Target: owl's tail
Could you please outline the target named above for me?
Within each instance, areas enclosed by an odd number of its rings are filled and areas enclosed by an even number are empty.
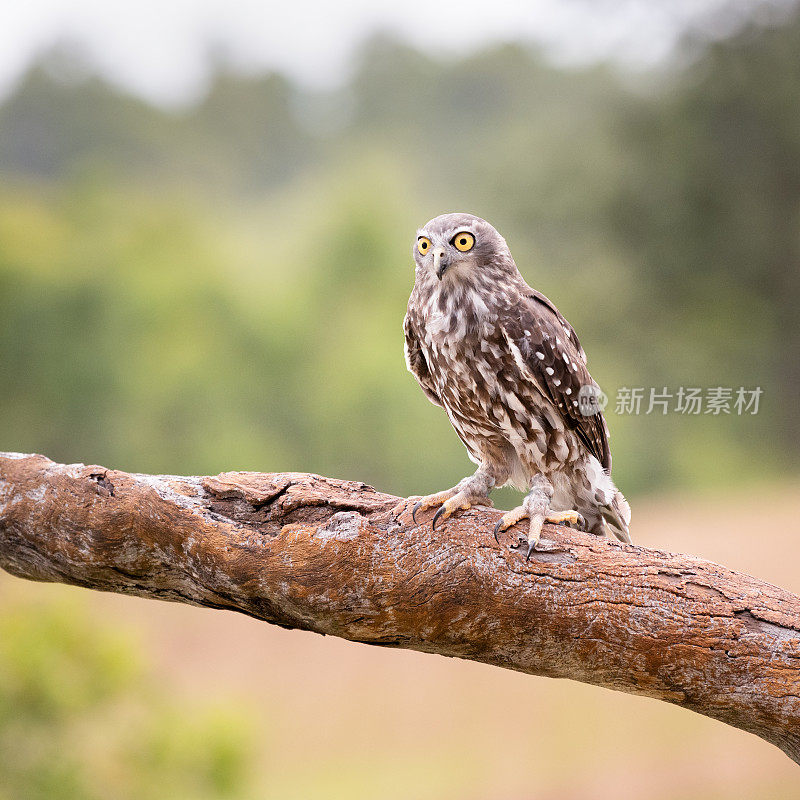
[[[629,533],[629,527],[631,516],[631,509],[626,499],[620,491],[616,490],[612,500],[608,505],[601,506],[599,510],[607,526],[616,537],[619,540],[626,543],[631,543],[631,539]]]

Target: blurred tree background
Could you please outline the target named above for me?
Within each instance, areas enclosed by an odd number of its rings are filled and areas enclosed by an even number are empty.
[[[688,37],[670,66],[634,75],[614,67],[556,68],[533,47],[502,45],[460,58],[436,60],[385,35],[367,42],[347,86],[315,92],[277,74],[243,74],[220,59],[206,95],[189,107],[164,109],[150,104],[103,80],[81,53],[66,45],[44,54],[0,105],[0,442],[2,448],[141,472],[201,474],[226,470],[305,471],[362,480],[399,495],[420,494],[450,486],[472,469],[444,415],[428,403],[403,365],[401,322],[413,278],[411,248],[416,227],[440,212],[463,209],[487,218],[504,233],[527,280],[552,298],[579,332],[594,376],[607,392],[617,484],[630,496],[674,487],[699,492],[754,477],[765,481],[797,470],[800,460],[800,18],[795,12],[778,25],[751,24],[729,39]],[[64,639],[16,625],[13,617],[0,621],[0,743],[11,753],[43,726],[54,736],[72,737],[70,711],[101,719],[144,683],[114,644],[79,628]],[[217,735],[203,738],[200,756],[153,748],[172,712],[147,692],[136,724],[146,744],[131,752],[123,741],[105,743],[126,753],[117,766],[131,775],[146,768],[180,797],[244,796],[246,744]],[[763,387],[758,416],[615,415],[613,398],[620,387],[682,387]],[[45,770],[23,757],[0,764],[0,797],[149,797],[138,783],[96,795],[83,784],[87,767],[66,756]],[[75,674],[88,670],[69,697],[54,693],[44,663]],[[182,769],[196,774],[197,758],[205,764],[199,785],[186,786]],[[53,793],[53,780],[75,789]],[[36,624],[60,629],[47,615]]]
[[[687,67],[632,77],[606,67],[556,70],[532,49],[511,45],[440,63],[385,36],[368,42],[349,85],[332,93],[310,92],[278,75],[241,75],[222,64],[203,100],[182,110],[155,108],[102,81],[70,47],[45,54],[0,107],[0,361],[3,383],[0,441],[8,448],[141,471],[207,473],[228,469],[304,470],[367,481],[398,494],[422,493],[453,482],[470,467],[442,412],[429,405],[404,369],[400,326],[413,276],[410,249],[416,227],[443,210],[469,210],[491,220],[506,235],[525,277],[557,302],[582,337],[593,373],[612,399],[609,413],[618,482],[629,494],[674,485],[694,488],[729,482],[757,460],[766,473],[783,471],[800,458],[800,322],[800,60],[800,20],[795,16],[781,27],[750,27],[732,39],[708,45]],[[758,416],[615,415],[613,399],[619,387],[760,386],[765,390]]]

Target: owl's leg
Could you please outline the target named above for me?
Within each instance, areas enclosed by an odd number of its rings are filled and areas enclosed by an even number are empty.
[[[436,506],[440,506],[432,521],[432,525],[434,529],[439,521],[448,519],[457,510],[466,510],[475,505],[493,505],[488,495],[497,482],[492,471],[482,465],[473,475],[462,480],[453,488],[421,498],[415,505],[412,512],[412,518],[416,523],[416,514]]]
[[[540,537],[542,527],[545,522],[556,524],[572,523],[582,528],[586,525],[583,517],[577,512],[573,510],[558,512],[550,511],[550,505],[554,490],[549,480],[543,475],[536,475],[531,482],[531,487],[521,506],[503,515],[497,523],[494,531],[495,537],[499,544],[498,533],[506,530],[527,517],[529,521],[526,558],[530,558],[531,554],[535,549]]]

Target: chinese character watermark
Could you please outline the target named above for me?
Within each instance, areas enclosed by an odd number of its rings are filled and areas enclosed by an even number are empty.
[[[698,387],[679,387],[677,391],[677,399],[675,411],[682,414],[696,415],[702,413],[702,406],[703,402],[702,389]]]
[[[716,386],[703,389],[699,387],[679,387],[673,391],[666,387],[626,387],[618,388],[615,400],[615,413],[619,415],[665,415],[672,412],[684,415],[754,415],[758,413],[763,389],[759,386],[753,388]],[[581,386],[578,397],[580,412],[587,417],[596,414],[605,409],[608,399],[597,386]]]
[[[662,391],[657,394],[655,388],[650,388],[649,405],[646,413],[649,414],[653,413],[656,407],[660,407],[662,415],[667,415],[670,401],[672,397],[672,393],[668,392],[667,387],[663,387]]]
[[[633,388],[623,387],[618,390],[616,401],[616,406],[615,413],[620,414],[640,414],[641,402],[644,395],[644,388]]]
[[[743,387],[739,387],[734,405],[737,415],[741,415],[748,412],[752,415],[758,413],[759,401],[763,391],[760,386],[752,390],[747,390]]]

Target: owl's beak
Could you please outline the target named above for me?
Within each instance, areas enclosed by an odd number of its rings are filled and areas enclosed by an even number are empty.
[[[435,272],[439,280],[441,280],[450,263],[449,257],[444,248],[444,247],[439,246],[432,251],[434,272]]]

